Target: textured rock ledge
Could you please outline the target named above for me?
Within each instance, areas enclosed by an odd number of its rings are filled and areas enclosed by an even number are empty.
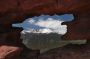
[[[19,56],[22,50],[22,48],[18,47],[11,46],[3,45],[1,46],[0,47],[0,59],[12,59],[16,57],[17,56]]]

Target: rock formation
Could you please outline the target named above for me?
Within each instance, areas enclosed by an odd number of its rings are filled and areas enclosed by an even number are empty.
[[[29,17],[37,16],[41,14],[50,14],[48,15],[58,14],[71,13],[75,15],[75,21],[63,23],[63,24],[67,24],[68,28],[68,30],[67,34],[62,37],[65,39],[85,39],[89,40],[90,38],[90,24],[89,26],[90,20],[90,16],[89,18],[90,12],[90,0],[0,0],[0,45],[3,46],[4,44],[7,45],[18,46],[16,47],[22,46],[20,36],[19,38],[20,34],[20,31],[23,29],[16,28],[12,28],[11,24],[14,23],[22,22],[24,20]],[[0,50],[1,51],[1,47]],[[0,53],[1,55],[1,52]]]
[[[11,59],[12,57],[12,59],[16,57],[14,56],[18,56],[22,50],[21,48],[12,46],[2,45],[4,46],[0,46],[0,59]]]

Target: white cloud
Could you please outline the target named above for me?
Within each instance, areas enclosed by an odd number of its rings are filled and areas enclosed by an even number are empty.
[[[56,33],[64,35],[67,31],[67,26],[65,25],[61,25],[62,22],[72,21],[74,18],[75,17],[71,14],[66,14],[59,16],[60,15],[55,15],[51,16],[47,15],[42,15],[38,17],[34,17],[26,19],[23,23],[20,23],[20,25],[18,24],[13,24],[13,26],[17,27],[23,27],[24,31],[22,31],[23,33],[26,32],[41,33]],[[37,29],[38,31],[39,32],[36,31]],[[18,26],[17,26],[17,25],[18,25]]]

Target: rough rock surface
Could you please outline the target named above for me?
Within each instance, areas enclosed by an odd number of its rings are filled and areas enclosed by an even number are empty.
[[[1,46],[0,47],[0,59],[11,59],[13,56],[13,58],[20,55],[20,52],[23,50],[21,48],[12,46],[3,45]]]
[[[41,14],[51,14],[49,15],[57,14],[72,13],[75,15],[75,21],[71,22],[70,22],[66,25],[68,25],[68,31],[66,35],[65,34],[64,38],[69,39],[83,39],[81,38],[85,39],[89,39],[90,28],[89,24],[90,22],[89,18],[90,20],[89,14],[90,16],[90,11],[89,11],[90,9],[89,4],[90,6],[90,1],[88,0],[81,0],[83,1],[79,0],[7,0],[9,1],[5,0],[1,0],[0,3],[0,22],[1,20],[0,24],[0,28],[1,26],[0,32],[11,31],[11,24],[13,23],[20,22],[24,20],[25,20],[25,18],[36,16],[40,15]],[[81,30],[82,28],[82,32]]]
[[[64,47],[51,50],[51,51],[44,53],[37,58],[39,59],[90,59],[90,45],[89,47],[90,43],[89,45],[87,44],[85,45],[68,45]]]
[[[35,16],[35,15],[37,16],[41,14],[48,14],[52,15],[56,13],[57,14],[72,13],[75,15],[75,21],[70,22],[66,23],[62,23],[64,24],[67,24],[68,26],[68,31],[66,35],[64,36],[63,37],[63,38],[68,39],[88,39],[89,41],[90,37],[90,16],[89,18],[90,12],[90,0],[81,0],[83,1],[79,0],[0,0],[0,44],[3,44],[1,45],[5,44],[15,46],[22,46],[21,41],[20,37],[19,39],[21,28],[20,30],[15,28],[12,28],[11,25],[12,23],[21,22],[26,19],[26,18]],[[80,55],[77,53],[81,52],[80,53],[82,52],[81,51],[77,52],[78,48],[74,47],[77,49],[75,51],[76,57],[77,55],[78,54],[78,56],[82,55],[84,54],[80,54]],[[83,57],[87,57],[89,55],[90,55],[89,53],[87,53],[87,51],[84,50],[84,52],[86,53],[88,54],[87,55]],[[65,57],[62,57],[62,59],[67,59],[65,58],[67,57],[68,59],[68,56],[67,56]],[[65,51],[64,53],[63,51],[63,56],[64,56]],[[68,53],[65,53],[68,55],[69,51]],[[55,59],[59,59],[58,57]],[[58,53],[55,54],[59,55]],[[72,56],[72,55],[70,56],[71,58]],[[41,58],[43,59],[45,57]],[[88,46],[90,45],[89,43]],[[70,48],[65,48],[68,49]],[[77,58],[80,59],[79,57]],[[86,46],[85,48],[87,48]],[[1,55],[1,51],[0,53]],[[71,54],[73,54],[72,52]],[[30,55],[32,55],[31,53]],[[49,56],[48,58],[50,58]],[[73,59],[75,59],[74,57]],[[87,59],[89,58],[85,58]]]

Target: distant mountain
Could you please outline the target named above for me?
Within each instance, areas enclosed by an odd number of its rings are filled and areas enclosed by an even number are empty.
[[[65,46],[66,45],[71,43],[72,44],[84,44],[88,41],[84,40],[65,40],[61,39],[61,37],[62,35],[55,33],[47,33],[49,34],[45,33],[35,33],[23,32],[25,33],[21,33],[21,39],[23,40],[23,44],[25,44],[27,48],[28,46],[29,49],[36,50],[40,50],[40,53],[42,53],[51,49],[52,49]]]
[[[47,15],[43,15],[36,17],[29,18],[27,19],[23,22],[22,23],[14,24],[11,26],[18,27],[22,27],[24,29],[21,33],[21,39],[23,40],[23,44],[24,44],[29,48],[35,50],[40,50],[41,53],[49,50],[52,49],[64,46],[70,43],[75,44],[83,44],[87,41],[85,40],[71,40],[73,41],[65,40],[61,39],[61,36],[65,34],[67,31],[67,26],[65,25],[61,25],[62,22],[72,21],[74,18],[72,14],[66,14],[59,16],[60,15],[55,15],[51,16]]]

